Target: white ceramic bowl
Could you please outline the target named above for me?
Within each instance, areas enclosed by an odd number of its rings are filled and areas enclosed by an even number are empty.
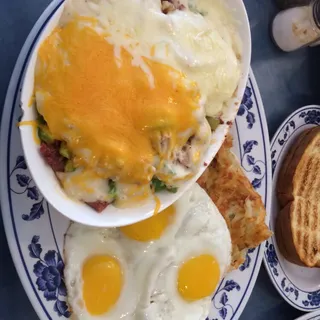
[[[119,209],[110,204],[102,213],[98,213],[84,203],[69,198],[61,187],[57,178],[52,170],[45,162],[39,152],[39,146],[35,141],[33,135],[34,134],[32,126],[22,125],[20,129],[23,148],[28,165],[34,180],[42,194],[53,207],[70,219],[86,225],[105,227],[109,227],[120,226],[134,223],[145,219],[149,217],[154,213],[155,203],[152,197],[144,204],[135,208]],[[222,144],[229,127],[227,121],[233,121],[235,117],[244,92],[248,76],[250,66],[251,50],[251,39],[249,23],[244,5],[242,0],[224,0],[234,13],[236,20],[239,21],[239,31],[243,46],[241,78],[234,98],[224,112],[222,118],[225,123],[218,126],[212,137],[212,142],[204,157],[204,162],[199,171],[193,178],[181,185],[176,194],[165,192],[156,193],[161,203],[161,210],[165,209],[180,197],[200,176],[206,168],[205,164],[210,163]],[[62,5],[49,21],[39,38],[29,62],[24,81],[21,97],[21,105],[23,112],[22,121],[35,120],[36,116],[35,108],[29,105],[33,93],[34,81],[34,73],[38,49],[43,40],[49,35],[56,26],[62,13],[64,6]]]

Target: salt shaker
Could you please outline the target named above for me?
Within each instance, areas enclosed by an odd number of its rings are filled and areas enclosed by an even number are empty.
[[[309,5],[292,8],[279,12],[274,19],[272,25],[272,34],[274,42],[281,50],[288,52],[293,51],[299,48],[312,44],[320,39],[320,0],[313,0]]]

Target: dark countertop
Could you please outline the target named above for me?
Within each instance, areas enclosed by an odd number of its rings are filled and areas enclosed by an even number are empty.
[[[272,0],[244,0],[247,8],[251,26],[253,47],[252,66],[262,96],[268,123],[271,138],[277,128],[289,114],[301,106],[320,103],[320,82],[317,76],[317,67],[320,63],[320,47],[303,49],[289,54],[280,52],[270,40],[269,31],[269,25],[277,10]],[[27,36],[37,19],[50,1],[46,0],[0,0],[0,114],[1,114],[8,83],[18,55]],[[0,320],[38,319],[23,289],[11,259],[5,236],[1,216],[0,219]],[[262,266],[256,285],[245,309],[240,319],[245,320],[293,319],[303,314],[293,308],[282,299],[271,283],[263,265]]]

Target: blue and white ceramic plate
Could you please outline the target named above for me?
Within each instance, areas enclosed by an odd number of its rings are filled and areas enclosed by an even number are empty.
[[[300,317],[294,320],[320,320],[320,311],[314,311],[316,312],[311,312]]]
[[[265,266],[274,285],[282,297],[290,304],[297,309],[308,312],[320,309],[320,268],[313,268],[301,267],[286,261],[279,251],[277,246],[275,237],[274,236],[266,242],[266,249],[264,255]],[[300,133],[309,128],[320,124],[320,106],[311,105],[301,108],[290,115],[282,124],[274,136],[271,143],[271,151],[273,183],[270,225],[270,230],[275,231],[275,220],[279,210],[278,202],[276,196],[275,190],[275,185],[281,164],[290,147]]]
[[[39,35],[49,19],[61,4],[61,0],[52,2],[40,18],[28,37],[19,57],[11,79],[4,108],[1,129],[1,165],[0,178],[2,182],[1,199],[3,218],[7,237],[12,256],[21,281],[30,300],[40,319],[62,319],[71,317],[71,313],[66,302],[66,291],[63,274],[63,240],[69,221],[53,209],[45,200],[36,187],[28,170],[21,147],[19,132],[16,124],[20,116],[20,110],[19,105],[21,84],[28,60]],[[252,72],[235,122],[232,129],[235,144],[234,151],[238,156],[244,169],[253,185],[260,194],[268,209],[270,207],[271,166],[268,133],[264,111],[259,93]],[[231,273],[221,282],[215,295],[212,299],[212,306],[208,320],[219,319],[227,320],[232,319],[238,319],[251,293],[259,271],[263,255],[263,246],[250,251],[243,265],[238,270]]]
[[[316,312],[311,312],[300,317],[295,319],[296,320],[320,320],[320,311],[314,311]]]

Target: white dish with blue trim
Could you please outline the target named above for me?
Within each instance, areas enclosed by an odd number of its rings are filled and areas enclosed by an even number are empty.
[[[314,311],[316,312],[311,312],[300,317],[295,319],[296,320],[320,320],[320,311]]]
[[[1,195],[1,201],[4,225],[12,257],[24,288],[32,304],[40,319],[63,319],[70,318],[71,314],[66,303],[66,292],[63,276],[63,239],[69,220],[54,210],[45,200],[36,187],[27,168],[20,141],[20,134],[16,124],[21,114],[19,106],[21,86],[28,59],[42,30],[50,18],[58,8],[61,1],[53,1],[40,18],[27,39],[19,57],[10,82],[3,112],[3,117],[1,127],[1,157],[0,178],[2,182]],[[253,185],[262,197],[268,213],[271,202],[271,165],[268,132],[264,111],[257,85],[251,72],[242,104],[239,109],[238,115],[232,129],[232,134],[234,138],[234,152],[239,158],[244,169]],[[238,270],[231,273],[221,282],[212,301],[212,305],[208,320],[219,319],[225,320],[238,319],[250,296],[258,274],[263,256],[263,245],[253,250],[250,250],[243,265]]]
[[[275,237],[273,235],[266,243],[266,248],[264,256],[265,265],[271,279],[275,287],[283,298],[294,307],[300,310],[308,312],[316,310],[320,310],[320,268],[310,268],[298,266],[287,261],[281,254],[278,249]],[[275,227],[275,222],[279,209],[278,202],[276,196],[276,182],[281,164],[295,139],[305,130],[320,124],[320,106],[310,105],[299,109],[294,112],[284,121],[275,134],[271,143],[271,152],[273,179],[273,185],[271,205],[270,228],[274,233]]]

